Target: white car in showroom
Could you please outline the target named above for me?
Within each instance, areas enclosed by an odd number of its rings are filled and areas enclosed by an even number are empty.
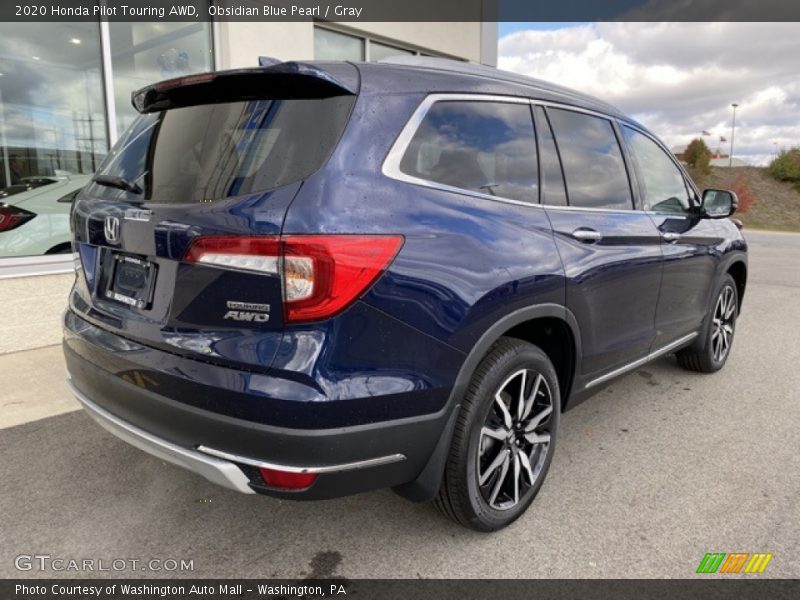
[[[54,177],[54,182],[0,199],[0,257],[40,255],[70,252],[69,213],[73,197],[91,180],[91,174],[81,175],[73,175]]]

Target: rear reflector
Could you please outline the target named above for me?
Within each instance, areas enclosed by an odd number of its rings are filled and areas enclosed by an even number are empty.
[[[384,271],[396,256],[403,243],[403,237],[395,235],[292,235],[283,237],[269,236],[215,236],[199,237],[193,240],[184,257],[186,261],[212,266],[282,276],[285,315],[286,322],[304,322],[328,318],[342,311],[360,296]]]
[[[266,485],[275,488],[290,490],[300,490],[308,488],[315,482],[318,474],[312,473],[298,473],[282,471],[261,467],[259,471]]]

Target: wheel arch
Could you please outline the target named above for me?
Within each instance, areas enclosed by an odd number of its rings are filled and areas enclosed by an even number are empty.
[[[746,288],[747,278],[747,267],[744,261],[740,260],[737,260],[728,266],[727,272],[734,280],[737,290],[738,302],[737,311],[741,313],[742,302]]]
[[[541,343],[542,337],[555,339],[556,332],[568,332],[571,344],[569,370],[559,371],[558,366],[561,409],[566,407],[574,386],[575,377],[579,367],[581,352],[580,334],[577,321],[572,313],[564,306],[548,303],[524,307],[503,316],[484,332],[468,354],[459,371],[449,397],[445,410],[449,412],[447,423],[438,444],[425,467],[416,480],[394,488],[395,492],[407,499],[418,502],[432,500],[439,490],[458,412],[461,401],[474,372],[493,344],[501,337],[507,335],[528,341],[537,340]],[[554,332],[549,335],[543,334],[543,328],[552,327]],[[565,376],[566,386],[560,381]]]
[[[535,344],[546,353],[556,368],[559,380],[561,408],[564,409],[571,394],[581,354],[580,332],[576,318],[566,307],[556,304],[546,303],[522,308],[505,315],[484,332],[475,344],[461,367],[452,391],[449,404],[458,403],[458,399],[463,395],[475,369],[494,343],[502,336],[514,337]]]

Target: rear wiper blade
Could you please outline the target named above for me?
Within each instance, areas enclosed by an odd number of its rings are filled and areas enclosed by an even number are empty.
[[[92,181],[101,185],[117,188],[129,192],[137,194],[143,193],[142,188],[135,182],[119,176],[107,175],[99,175],[94,177]]]

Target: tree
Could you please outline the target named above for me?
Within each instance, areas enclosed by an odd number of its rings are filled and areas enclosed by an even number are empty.
[[[753,206],[757,200],[756,196],[753,192],[747,177],[742,172],[736,174],[730,186],[731,190],[735,192],[738,198],[739,202],[737,210],[738,213],[747,213]]]
[[[698,173],[707,174],[710,172],[710,167],[711,151],[702,139],[696,137],[688,145],[684,153],[684,159],[689,166]]]
[[[774,160],[768,165],[768,172],[774,177],[779,180],[800,183],[800,146],[786,150],[782,150]]]

